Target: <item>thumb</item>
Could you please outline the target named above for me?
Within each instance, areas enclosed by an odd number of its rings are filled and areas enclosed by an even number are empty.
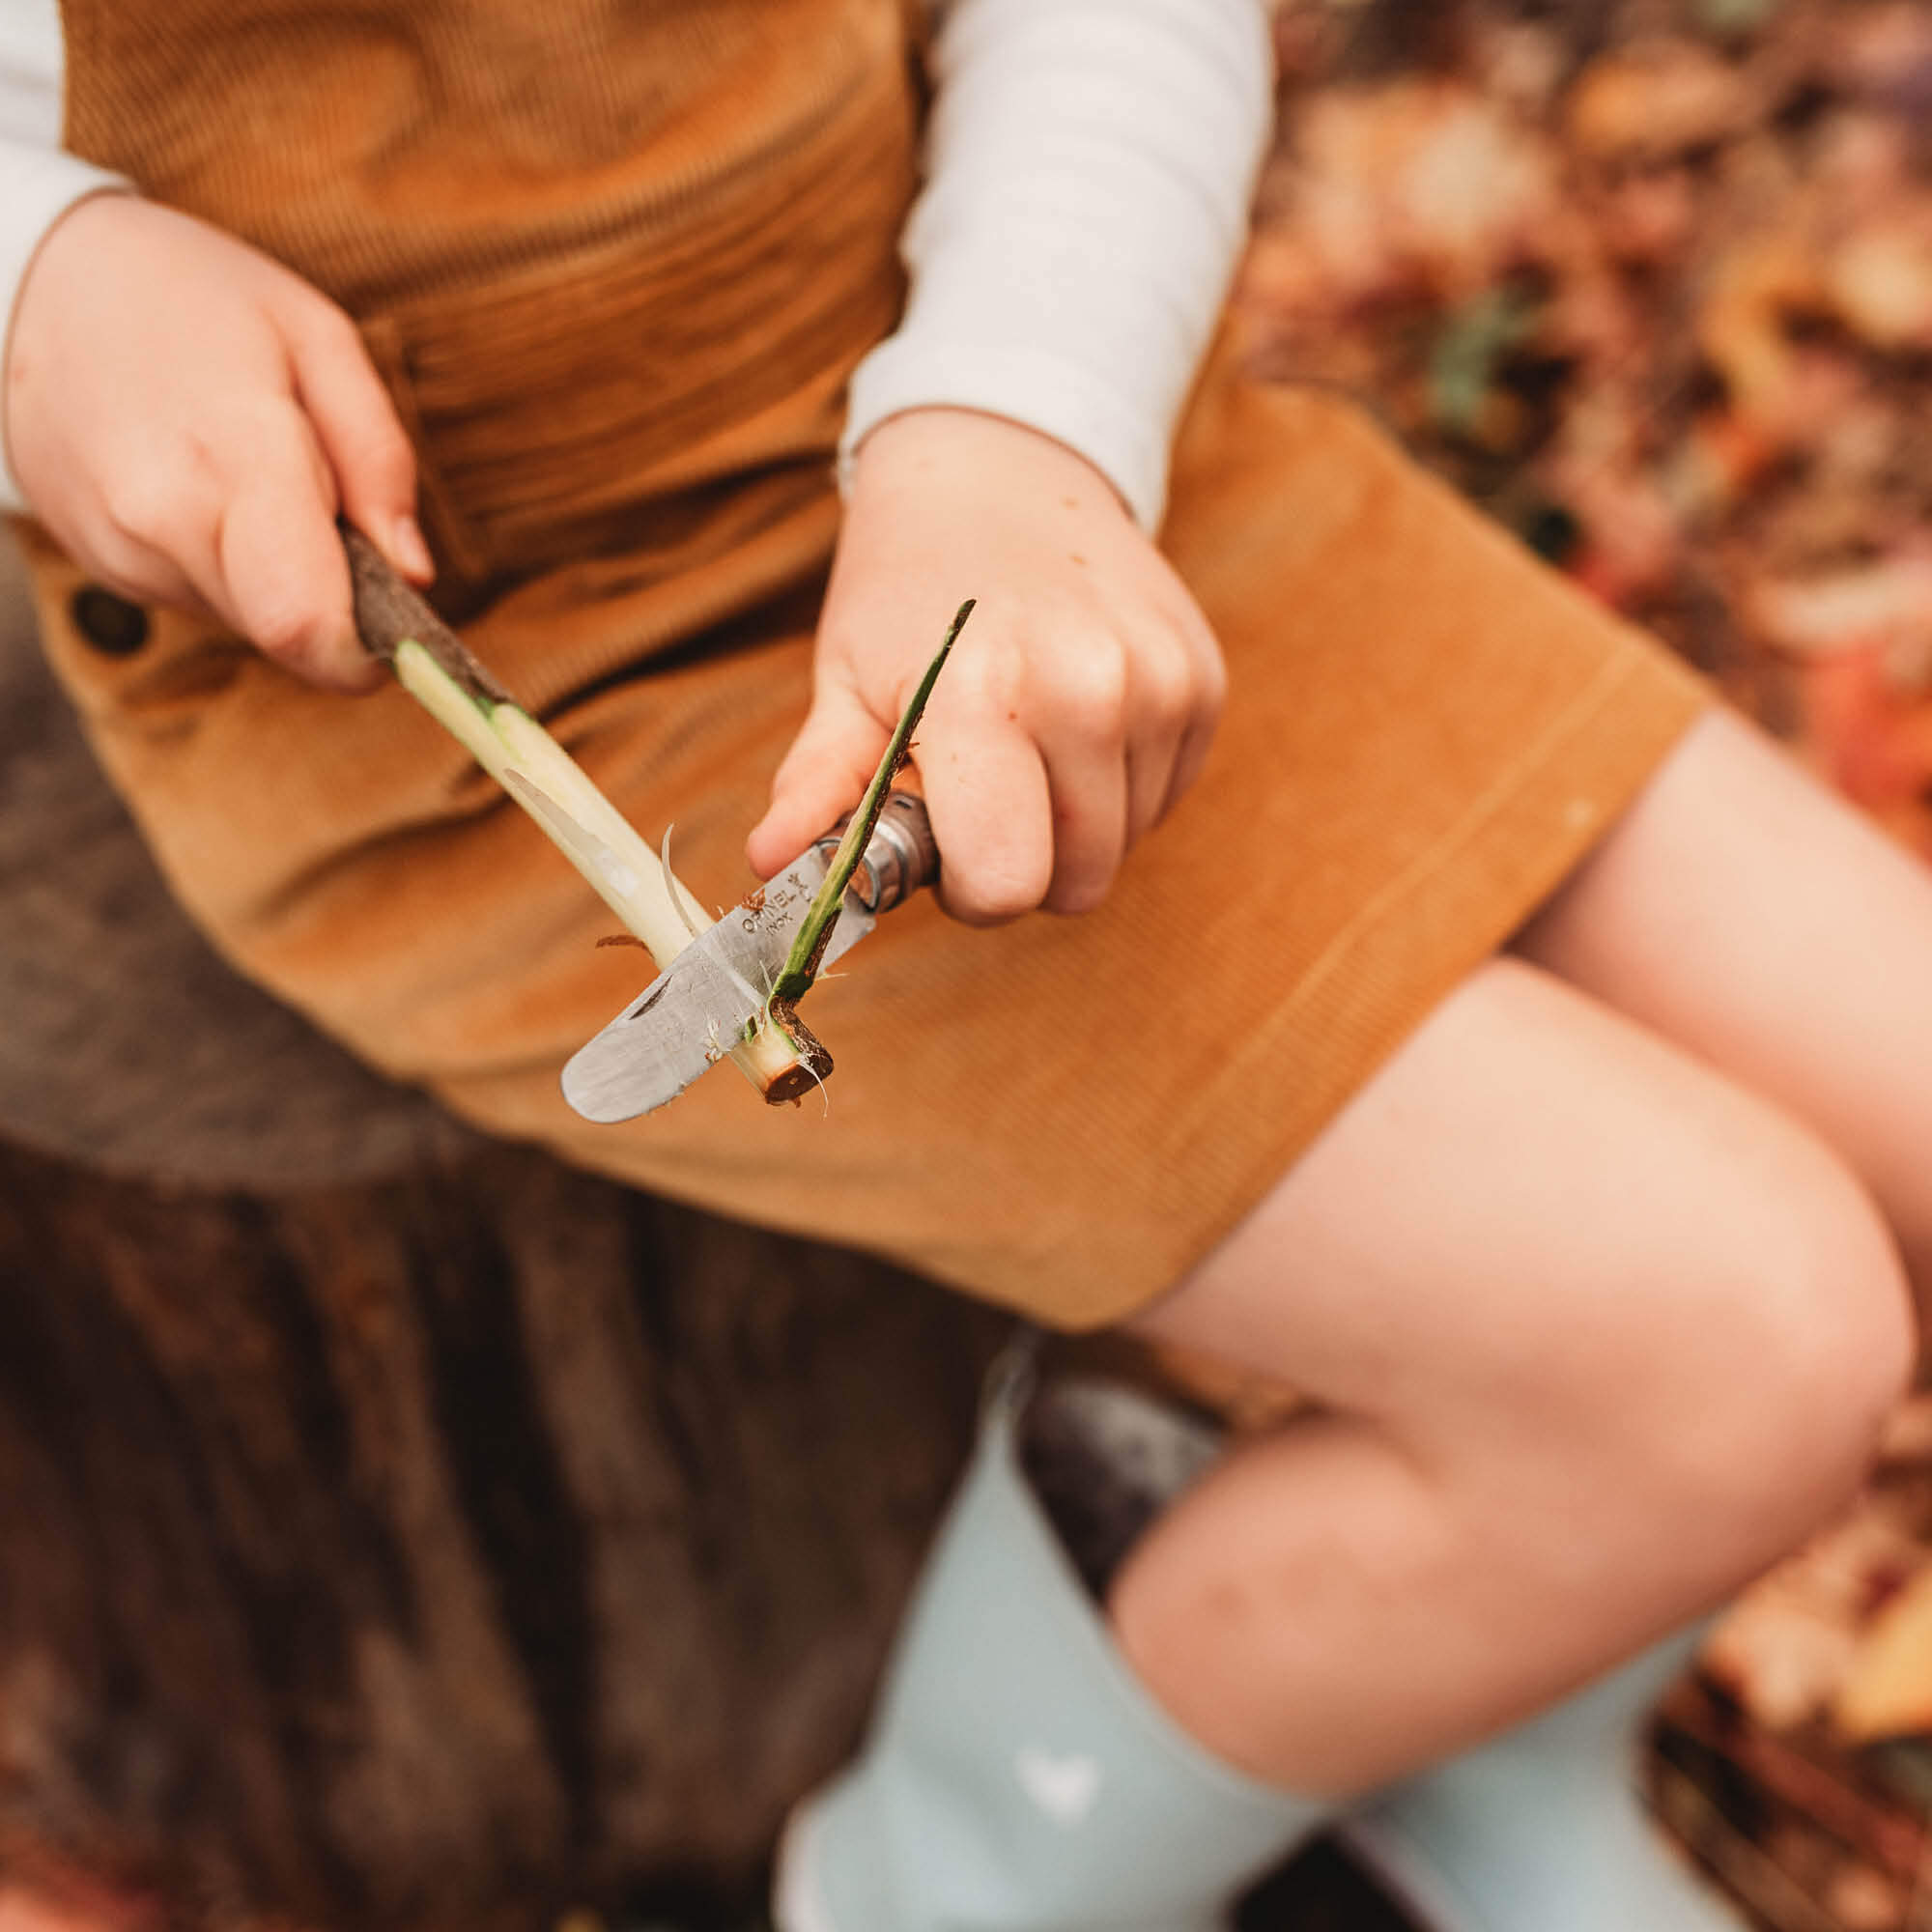
[[[311,298],[287,333],[299,396],[335,476],[344,512],[404,576],[424,584],[436,571],[415,515],[415,457],[389,395],[376,372],[352,322],[331,304]]]
[[[768,810],[748,838],[746,849],[749,862],[761,878],[777,872],[860,801],[892,734],[848,686],[829,682],[816,689],[810,710],[775,775]]]

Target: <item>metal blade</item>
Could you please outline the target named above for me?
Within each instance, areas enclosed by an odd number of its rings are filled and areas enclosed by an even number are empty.
[[[749,1023],[761,1012],[796,932],[826,875],[827,858],[813,846],[699,936],[631,1005],[574,1054],[563,1068],[562,1089],[568,1103],[582,1117],[604,1124],[627,1120],[666,1104],[739,1043]],[[848,889],[821,963],[821,971],[873,928],[875,918]]]

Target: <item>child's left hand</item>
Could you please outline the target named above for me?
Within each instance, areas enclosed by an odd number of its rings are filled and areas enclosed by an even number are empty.
[[[917,729],[914,756],[943,859],[942,895],[949,911],[971,923],[996,923],[1037,907],[1076,914],[1101,901],[1130,846],[1161,818],[1200,770],[1226,691],[1222,654],[1192,597],[1098,471],[1064,444],[1003,418],[961,410],[924,409],[887,419],[861,444],[817,642],[812,707],[774,780],[772,806],[748,841],[748,857],[762,876],[775,871],[857,801],[956,606],[969,595],[979,601]]]

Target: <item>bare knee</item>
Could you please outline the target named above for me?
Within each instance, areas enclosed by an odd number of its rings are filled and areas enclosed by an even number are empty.
[[[1657,1580],[1633,1623],[1724,1593],[1788,1548],[1846,1500],[1863,1475],[1880,1424],[1905,1385],[1914,1350],[1910,1302],[1893,1236],[1851,1169],[1789,1117],[1659,1039],[1528,967],[1494,961],[1435,1013],[1239,1230],[1173,1295],[1141,1318],[1144,1330],[1284,1378],[1387,1442],[1442,1511],[1441,1563],[1474,1560],[1577,1608],[1639,1573]]]
[[[1824,1146],[1768,1111],[1726,1156],[1696,1173],[1704,1237],[1659,1277],[1632,1290],[1627,1326],[1596,1362],[1580,1362],[1573,1410],[1580,1449],[1637,1536],[1673,1534],[1713,1567],[1712,1588],[1721,1591],[1781,1554],[1842,1507],[1864,1478],[1881,1426],[1908,1384],[1918,1348],[1909,1287],[1892,1235],[1858,1179]]]
[[[1835,1507],[1864,1476],[1880,1427],[1906,1388],[1917,1350],[1910,1292],[1897,1246],[1872,1200],[1851,1171],[1821,1146],[1794,1129],[1772,1161],[1750,1172],[1722,1207],[1726,1251],[1701,1314],[1711,1390],[1716,1389],[1714,1447],[1726,1481],[1740,1478],[1751,1493],[1784,1491],[1800,1521]]]

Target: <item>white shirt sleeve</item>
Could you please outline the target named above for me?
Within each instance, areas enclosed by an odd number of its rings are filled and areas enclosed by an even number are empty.
[[[32,260],[49,229],[76,201],[104,188],[128,187],[126,180],[61,152],[63,52],[57,0],[0,0],[0,367],[3,371],[14,304]],[[25,505],[6,458],[4,421],[0,419],[0,511],[24,509]]]
[[[1065,441],[1107,475],[1146,527],[1157,526],[1164,503],[1169,441],[1244,241],[1250,195],[1269,129],[1272,70],[1265,0],[952,0],[934,45],[937,99],[928,139],[927,179],[902,239],[913,286],[903,323],[855,372],[840,462],[877,422],[908,409],[944,403],[1005,415]],[[62,53],[57,0],[7,0],[0,7],[0,319],[9,324],[22,281],[43,236],[77,199],[125,181],[60,152]],[[0,424],[0,509],[23,507]]]
[[[1157,526],[1164,504],[1170,441],[1245,241],[1251,196],[1271,126],[1273,61],[1265,0],[952,0],[938,27],[925,182],[901,242],[912,283],[903,323],[855,371],[840,456],[844,470],[864,435],[889,416],[916,407],[950,404],[1008,416],[1067,443],[1107,475],[1146,528]]]

